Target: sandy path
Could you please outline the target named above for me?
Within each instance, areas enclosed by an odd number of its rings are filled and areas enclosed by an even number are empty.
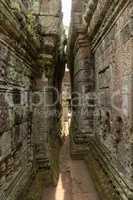
[[[60,173],[59,180],[56,188],[51,186],[45,189],[44,191],[42,200],[98,200],[97,193],[94,187],[93,183],[89,174],[88,173],[85,163],[82,161],[75,161],[71,160],[69,152],[69,142],[68,138],[67,138],[62,148],[60,155]]]

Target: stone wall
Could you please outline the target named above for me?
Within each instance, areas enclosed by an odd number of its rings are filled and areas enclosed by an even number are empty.
[[[99,129],[97,130],[97,134],[101,141],[111,152],[112,158],[118,161],[117,166],[126,178],[132,182],[132,133],[132,102],[131,98],[132,73],[132,50],[133,50],[131,33],[130,26],[131,21],[130,20],[132,8],[130,4],[123,10],[121,15],[115,22],[112,28],[105,38],[99,44],[96,50],[95,55],[95,62],[97,81],[98,102],[98,111],[100,115],[99,118]]]
[[[71,153],[73,158],[82,158],[87,149],[87,145],[89,137],[93,136],[94,132],[93,130],[94,124],[93,118],[94,112],[94,105],[93,98],[95,87],[95,82],[94,60],[93,55],[91,51],[90,41],[85,31],[84,27],[82,23],[82,15],[84,8],[84,1],[79,1],[79,5],[75,2],[77,1],[73,1],[72,14],[72,20],[70,30],[68,45],[68,61],[71,73],[72,100],[73,114],[73,119],[74,123],[72,123],[71,129],[72,143],[71,148],[72,146]],[[88,94],[90,95],[88,99]]]
[[[62,84],[62,121],[63,133],[64,137],[66,135],[68,135],[69,127],[70,120],[71,116],[71,90],[70,77],[70,73],[68,69],[65,70],[64,78]]]
[[[13,200],[20,198],[20,195],[24,188],[31,182],[33,175],[40,170],[44,170],[51,167],[52,158],[50,154],[48,134],[53,133],[53,129],[50,132],[50,125],[56,126],[51,118],[46,113],[45,107],[47,100],[51,105],[53,102],[54,95],[48,87],[45,91],[46,86],[53,87],[57,77],[55,78],[56,69],[60,62],[61,71],[63,68],[63,62],[60,55],[61,53],[60,48],[64,46],[61,41],[62,29],[61,21],[62,21],[61,5],[60,1],[54,1],[55,7],[55,14],[51,6],[53,1],[47,3],[48,8],[44,7],[46,1],[42,2],[42,6],[40,6],[39,1],[28,1],[14,0],[16,1],[1,0],[0,3],[0,80],[0,200],[8,199]],[[50,120],[52,124],[46,123]]]
[[[74,88],[82,87],[80,80],[85,80],[85,84],[88,86],[87,95],[91,96],[95,105],[95,112],[92,113],[90,117],[93,122],[92,131],[92,135],[88,140],[86,136],[83,143],[87,142],[88,149],[84,153],[89,169],[91,172],[102,199],[132,199],[132,179],[133,175],[132,160],[132,82],[132,68],[133,34],[132,19],[133,5],[132,1],[124,1],[120,0],[115,2],[111,1],[89,0],[81,3],[80,8],[73,0],[72,20],[69,37],[69,44],[68,57],[72,54],[69,65],[71,70],[73,92],[78,91]],[[89,51],[93,55],[89,61],[89,54],[88,52],[87,62],[91,63],[88,67],[86,62],[83,65],[87,70],[80,78],[74,82],[75,76],[75,68],[82,68],[83,57],[80,57],[80,62],[77,62],[77,42],[78,44],[78,48],[82,49],[84,47],[89,46]],[[73,146],[75,146],[72,141],[72,154],[74,158],[82,155],[82,141],[80,138],[79,145],[73,152]],[[79,120],[78,124],[72,123],[72,135],[76,133],[77,125],[78,127],[87,120],[90,126],[89,118],[85,117],[84,119]],[[83,38],[87,38],[89,42],[79,42],[79,38],[82,33]],[[91,128],[84,125],[86,132],[90,132]],[[83,137],[82,131],[80,131],[77,137]],[[95,93],[90,93],[91,88],[95,89]],[[90,77],[90,74],[95,74],[95,75]],[[93,73],[90,72],[87,74],[90,69]],[[85,56],[86,49],[83,54]],[[94,83],[95,87],[91,87]],[[87,111],[87,106],[84,107]],[[106,184],[110,182],[112,184]]]

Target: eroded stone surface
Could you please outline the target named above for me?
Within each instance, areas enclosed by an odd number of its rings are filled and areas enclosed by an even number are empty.
[[[132,179],[133,175],[132,164],[133,160],[131,155],[132,149],[132,82],[132,55],[131,51],[133,50],[132,31],[132,17],[133,3],[130,1],[121,1],[115,2],[98,0],[80,1],[78,5],[75,0],[73,0],[72,9],[72,20],[70,30],[68,45],[68,58],[72,79],[72,83],[73,99],[78,106],[73,107],[73,119],[71,125],[71,153],[73,158],[82,158],[83,153],[86,157],[90,151],[90,156],[88,156],[88,166],[89,164],[89,158],[93,166],[94,167],[89,166],[89,170],[94,174],[93,178],[100,192],[104,187],[108,192],[108,187],[105,186],[101,179],[108,181],[110,180],[114,189],[110,194],[110,198],[105,191],[106,195],[102,198],[118,199],[123,198],[130,199],[132,195]],[[81,97],[82,95],[84,100],[86,96],[90,98],[85,106]],[[87,110],[89,111],[89,115],[81,114],[83,109],[83,113]],[[99,175],[97,174],[98,166],[101,171]],[[86,136],[92,133],[90,138]],[[115,179],[119,181],[117,186]],[[114,192],[117,195],[113,197]],[[106,160],[105,164],[102,160]],[[116,174],[113,170],[117,170]],[[88,145],[88,150],[85,149]],[[97,160],[98,156],[101,158]],[[88,53],[86,54],[88,47]],[[84,91],[81,89],[84,87]]]
[[[55,87],[54,83],[60,87],[62,76],[59,82],[56,72],[59,65],[60,67],[60,71],[64,71],[64,63],[62,55],[64,50],[64,40],[65,36],[62,24],[61,9],[61,0],[54,1],[54,7],[52,7],[51,1],[47,1],[46,10],[44,6],[45,2],[40,5],[34,1],[25,0],[5,1],[1,0],[0,3],[0,83],[0,199],[16,200],[24,197],[20,194],[27,189],[33,179],[32,178],[36,173],[36,171],[48,169],[51,177],[51,182],[55,177],[55,181],[58,176],[58,155],[53,160],[52,153],[55,147],[52,141],[58,140],[57,144],[60,144],[60,118],[55,123],[54,118],[57,116],[50,116],[51,108],[48,109],[47,103],[52,104],[54,100],[54,92],[49,89],[44,90],[47,87]],[[56,104],[52,109],[57,110]],[[56,176],[52,174],[57,173]]]

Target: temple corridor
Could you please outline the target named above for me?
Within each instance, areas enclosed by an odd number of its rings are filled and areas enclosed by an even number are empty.
[[[133,0],[0,0],[0,200],[133,200]]]

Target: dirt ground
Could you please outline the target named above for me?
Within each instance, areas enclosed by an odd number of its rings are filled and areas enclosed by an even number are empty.
[[[68,136],[67,136],[64,144],[61,150],[60,157],[60,174],[58,183],[56,187],[50,186],[49,187],[44,189],[43,197],[42,200],[99,200],[97,193],[94,187],[93,183],[85,165],[84,161],[74,161],[70,158],[69,147],[69,140]]]

